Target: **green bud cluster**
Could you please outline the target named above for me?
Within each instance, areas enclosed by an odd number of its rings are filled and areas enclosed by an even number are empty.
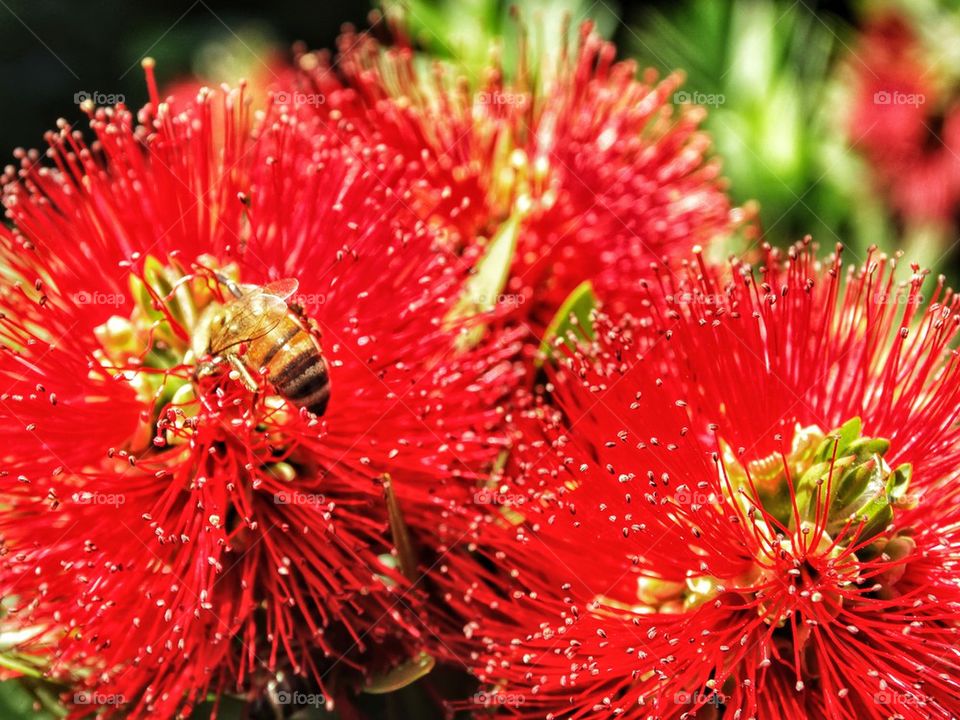
[[[883,458],[891,446],[887,439],[862,437],[861,418],[853,418],[823,438],[814,452],[809,466],[796,484],[796,501],[801,523],[821,523],[829,535],[845,546],[854,541],[860,546],[882,533],[893,520],[894,508],[905,505],[912,469],[908,463],[892,469]]]

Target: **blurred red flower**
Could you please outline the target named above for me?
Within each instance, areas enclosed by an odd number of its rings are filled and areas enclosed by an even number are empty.
[[[895,210],[906,219],[950,224],[954,221],[960,198],[960,107],[939,84],[935,64],[908,20],[897,14],[885,14],[869,22],[849,63],[854,77],[854,105],[850,120],[850,135],[855,148],[863,151]]]
[[[516,222],[516,252],[499,302],[541,332],[573,289],[588,279],[611,304],[638,291],[638,281],[662,254],[691,248],[732,232],[746,218],[743,211],[731,208],[717,161],[708,157],[710,140],[698,129],[704,110],[672,104],[681,80],[679,73],[659,81],[652,70],[638,78],[635,62],[615,62],[615,46],[602,40],[587,22],[581,30],[578,48],[564,50],[556,66],[531,69],[537,59],[522,45],[518,67],[506,69],[495,62],[476,85],[438,63],[430,76],[422,71],[401,36],[396,47],[385,48],[369,36],[343,35],[335,67],[324,52],[299,56],[304,82],[297,91],[279,93],[290,107],[323,116],[326,122],[344,123],[429,168],[425,178],[444,195],[439,214],[451,234],[453,247],[492,237]]]
[[[960,713],[960,661],[956,649],[960,587],[957,583],[960,434],[960,366],[951,345],[958,332],[958,299],[939,282],[927,300],[920,294],[924,275],[916,269],[908,282],[894,281],[895,261],[871,251],[861,267],[844,272],[838,255],[819,264],[810,248],[796,247],[786,257],[772,249],[759,269],[734,262],[728,273],[697,262],[664,265],[648,288],[648,303],[633,317],[597,321],[595,345],[573,355],[552,375],[552,397],[530,412],[516,460],[503,478],[505,503],[527,519],[512,537],[490,539],[529,591],[476,630],[486,649],[480,669],[495,703],[522,717],[697,717],[948,718]]]

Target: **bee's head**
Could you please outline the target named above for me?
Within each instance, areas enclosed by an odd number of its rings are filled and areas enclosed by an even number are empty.
[[[226,349],[223,340],[227,335],[225,329],[228,323],[228,308],[218,302],[213,302],[203,310],[193,328],[190,340],[192,354],[197,361],[204,359],[218,356]]]

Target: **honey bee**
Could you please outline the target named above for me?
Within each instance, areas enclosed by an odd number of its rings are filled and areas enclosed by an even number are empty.
[[[209,373],[222,361],[228,361],[245,386],[254,393],[260,387],[251,373],[263,370],[278,394],[317,416],[324,415],[330,396],[330,385],[327,364],[323,357],[318,340],[308,328],[303,318],[288,305],[287,300],[297,291],[298,283],[295,279],[282,279],[263,286],[241,286],[218,274],[218,279],[235,298],[224,304],[214,303],[205,314],[192,338],[192,346],[195,357],[213,357],[213,363],[201,368],[201,373]]]

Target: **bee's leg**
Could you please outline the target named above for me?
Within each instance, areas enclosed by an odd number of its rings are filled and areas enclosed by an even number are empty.
[[[223,356],[211,357],[207,356],[207,358],[196,361],[194,372],[194,379],[199,380],[203,378],[211,376],[223,370]]]
[[[213,362],[198,362],[196,365],[195,374],[197,378],[205,377],[211,375],[214,371],[217,365]]]
[[[233,354],[227,354],[227,359],[230,363],[233,369],[237,371],[241,383],[249,390],[255,394],[261,388],[256,380],[250,373],[246,366],[239,357]]]
[[[287,307],[291,312],[299,317],[304,317],[305,313],[304,309],[301,304],[295,301],[291,300],[287,302]]]
[[[322,339],[322,334],[319,325],[315,319],[307,314],[301,305],[294,303],[288,303],[288,307],[291,312],[296,315],[301,325],[306,332],[318,340]]]
[[[297,317],[297,318],[306,331],[312,334],[316,334],[317,326],[313,318],[308,315],[301,304],[294,302],[288,302],[287,306],[290,312]]]

